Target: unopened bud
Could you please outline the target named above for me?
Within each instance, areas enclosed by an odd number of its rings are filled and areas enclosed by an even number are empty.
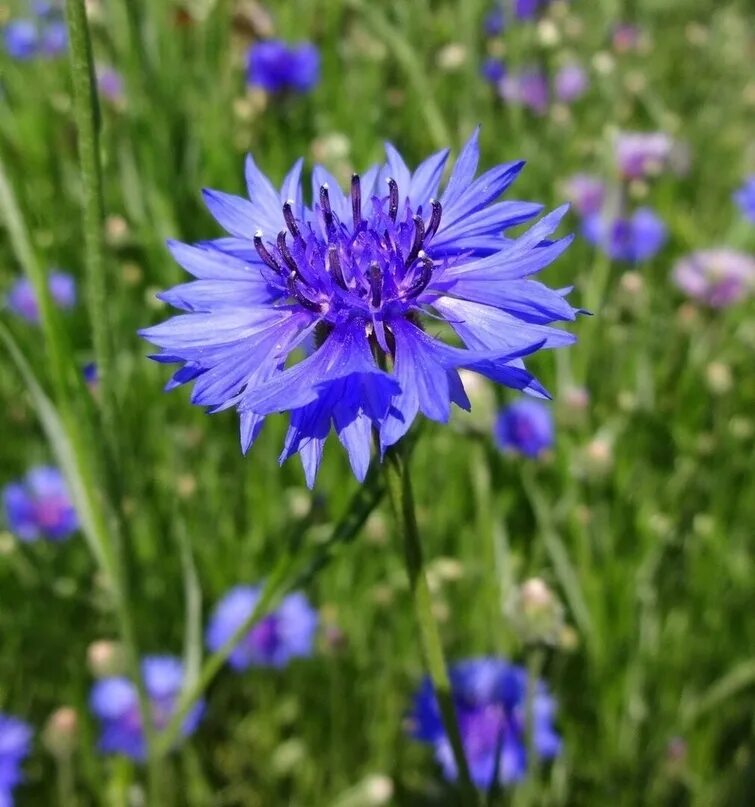
[[[119,643],[111,640],[98,640],[89,645],[87,652],[87,660],[90,671],[95,678],[103,678],[120,674],[124,671],[125,663],[123,648]]]
[[[45,725],[42,736],[43,744],[50,754],[57,758],[65,758],[72,754],[76,745],[78,733],[78,715],[72,707],[64,706],[55,710],[48,719]]]
[[[552,645],[558,644],[564,624],[563,607],[549,586],[541,578],[535,577],[527,580],[516,590],[508,609],[514,628],[525,643],[544,643]]]

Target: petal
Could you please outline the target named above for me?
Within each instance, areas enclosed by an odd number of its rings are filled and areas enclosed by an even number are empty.
[[[255,207],[246,199],[219,191],[208,189],[204,189],[203,194],[206,206],[218,223],[230,234],[239,237],[251,239],[257,229],[261,228],[256,216]]]
[[[440,200],[444,210],[453,206],[465,191],[472,184],[479,160],[479,127],[477,127],[468,141],[463,148],[456,162],[444,192]]]
[[[414,210],[421,206],[426,209],[431,198],[437,197],[440,182],[449,154],[449,149],[443,149],[428,158],[419,165],[411,177],[408,193],[411,206]]]
[[[193,246],[175,241],[168,241],[167,245],[173,257],[179,265],[196,278],[204,280],[239,280],[247,278],[251,281],[261,277],[257,268],[250,265],[245,261],[233,255],[212,247],[200,246]],[[250,241],[243,240],[243,244],[248,245],[255,255],[255,262],[260,261]]]

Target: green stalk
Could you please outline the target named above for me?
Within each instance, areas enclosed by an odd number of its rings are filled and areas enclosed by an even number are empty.
[[[418,623],[423,654],[440,709],[445,730],[450,742],[459,776],[461,791],[461,802],[464,807],[479,805],[478,794],[471,779],[453,702],[451,687],[443,652],[439,629],[432,611],[432,598],[425,574],[422,547],[417,524],[410,478],[404,457],[399,449],[393,449],[386,455],[385,468],[387,490],[398,529],[404,541],[405,561],[416,619]]]
[[[113,358],[114,352],[109,327],[111,319],[105,268],[103,183],[99,149],[99,110],[95,84],[92,50],[84,0],[66,0],[66,13],[70,44],[70,60],[73,89],[74,114],[78,137],[78,145],[83,194],[82,205],[86,275],[86,296],[93,337],[93,343],[102,393],[103,424],[108,442],[112,444],[116,437],[115,401],[112,383]]]

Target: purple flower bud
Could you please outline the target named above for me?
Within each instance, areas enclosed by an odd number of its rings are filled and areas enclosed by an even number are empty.
[[[673,279],[677,286],[691,297],[713,308],[724,308],[741,301],[755,290],[755,259],[750,255],[725,247],[696,251],[678,261],[673,270]]]
[[[570,63],[559,69],[555,76],[554,81],[555,94],[559,101],[566,103],[570,103],[577,100],[583,96],[587,90],[588,86],[588,77],[584,68],[577,63]]]
[[[7,485],[1,493],[7,522],[10,529],[21,541],[30,542],[43,538],[53,541],[64,540],[79,528],[78,517],[71,501],[65,481],[59,470],[53,467],[41,466],[31,470],[24,479]]]

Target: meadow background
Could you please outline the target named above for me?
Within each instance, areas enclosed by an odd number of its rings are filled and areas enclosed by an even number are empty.
[[[491,438],[495,410],[517,396],[482,385],[474,391],[473,412],[446,425],[424,424],[412,456],[412,473],[436,610],[449,660],[491,653],[526,662],[531,655],[510,615],[513,592],[527,577],[543,577],[563,604],[566,625],[555,645],[542,652],[543,674],[558,701],[563,753],[531,782],[503,793],[501,803],[516,805],[751,805],[755,786],[755,489],[753,485],[755,308],[751,298],[719,311],[689,301],[671,280],[674,262],[694,249],[725,245],[753,252],[755,232],[731,199],[755,164],[755,16],[748,0],[650,0],[554,3],[540,23],[510,23],[499,37],[486,38],[482,25],[490,0],[288,0],[263,6],[228,0],[124,2],[88,3],[96,62],[120,70],[125,87],[118,103],[101,100],[109,331],[115,345],[116,422],[83,433],[86,451],[114,445],[119,462],[90,480],[95,501],[116,489],[130,607],[140,652],[196,653],[209,609],[232,585],[268,578],[286,557],[297,557],[301,585],[319,610],[322,625],[316,654],[280,670],[221,671],[209,689],[207,714],[198,732],[162,764],[165,805],[453,805],[429,748],[406,737],[404,719],[423,671],[400,546],[384,501],[361,499],[342,452],[330,445],[314,491],[307,491],[298,462],[276,465],[285,423],[274,417],[246,459],[240,455],[235,413],[208,416],[189,404],[186,390],[164,395],[165,367],[149,362],[136,330],[167,316],[154,293],[183,280],[165,247],[166,238],[194,241],[221,234],[200,201],[201,187],[241,192],[246,151],[277,182],[299,155],[344,177],[381,159],[384,139],[396,144],[411,165],[447,144],[456,151],[480,123],[482,166],[524,157],[528,163],[510,196],[556,206],[565,200],[564,181],[578,170],[613,177],[613,141],[619,131],[664,131],[686,146],[688,169],[631,185],[632,198],[653,206],[670,230],[667,243],[655,257],[636,266],[612,261],[580,237],[544,278],[553,287],[575,284],[572,301],[594,313],[577,321],[575,347],[535,357],[531,365],[553,394],[557,440],[548,455],[536,460],[501,453]],[[32,256],[8,228],[0,230],[0,293],[4,294],[29,263],[64,268],[79,279],[79,303],[59,319],[63,342],[3,309],[0,356],[0,486],[58,457],[39,419],[40,396],[19,371],[19,356],[66,420],[60,389],[72,390],[69,410],[93,416],[99,400],[80,384],[55,382],[55,367],[80,368],[94,358],[85,300],[79,175],[68,58],[16,61],[1,53],[0,158]],[[97,726],[86,705],[93,680],[87,649],[97,640],[119,638],[108,584],[80,533],[65,543],[22,543],[0,524],[0,708],[35,725],[36,736],[17,804],[144,804],[143,767],[95,752]],[[491,53],[513,65],[578,59],[589,73],[589,90],[580,100],[537,115],[503,101],[479,72]],[[321,50],[322,78],[312,93],[275,98],[245,86],[245,53],[254,37],[313,41]],[[79,729],[71,750],[51,755],[41,737],[46,719],[61,704],[76,708]],[[335,525],[351,511],[367,521],[354,540],[327,545]],[[612,32],[619,21],[638,25],[642,42],[626,52],[613,46]],[[27,3],[0,1],[0,24],[22,13]]]

